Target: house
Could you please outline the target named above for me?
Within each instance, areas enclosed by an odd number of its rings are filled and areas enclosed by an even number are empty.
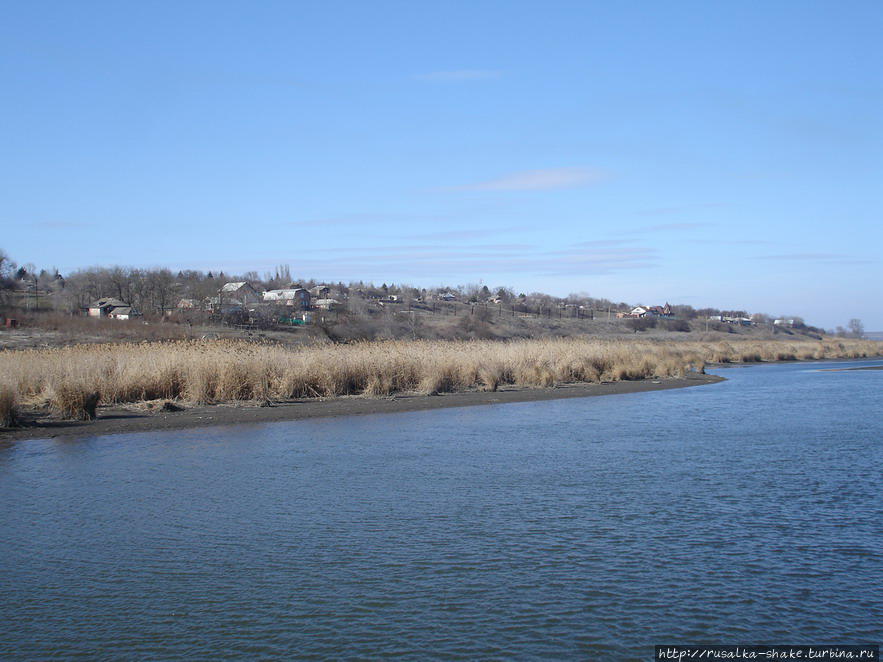
[[[131,305],[118,299],[110,297],[103,297],[90,304],[88,308],[88,316],[95,317],[107,317],[119,319],[129,319],[132,317],[140,315]]]
[[[225,314],[244,311],[246,307],[243,301],[233,297],[221,296],[207,297],[204,301],[205,309],[215,314]]]
[[[261,293],[245,280],[241,282],[230,282],[225,284],[219,291],[222,301],[226,301],[229,298],[235,299],[245,305],[256,303],[261,301]]]
[[[617,313],[617,318],[632,318],[655,317],[672,317],[672,310],[670,304],[667,303],[663,306],[636,306],[628,313]]]
[[[667,301],[664,306],[649,306],[649,312],[652,316],[659,317],[672,317],[672,310],[670,305]]]
[[[323,285],[319,285],[314,287],[309,290],[311,296],[317,299],[321,299],[328,298],[331,290],[328,286]]]
[[[776,326],[788,327],[792,327],[796,324],[794,319],[777,319],[772,323]]]
[[[270,290],[263,293],[263,301],[275,303],[278,305],[283,305],[295,307],[301,310],[308,310],[310,307],[311,296],[309,291],[303,288],[294,288],[292,289],[282,289]]]
[[[135,309],[130,306],[116,306],[107,313],[107,318],[122,320],[127,320],[140,315]]]
[[[341,303],[337,300],[332,298],[323,298],[314,300],[313,307],[317,309],[328,310],[333,310],[338,307]]]
[[[198,302],[196,299],[188,298],[184,298],[179,300],[176,306],[179,309],[185,310],[197,308]]]
[[[446,292],[441,292],[436,295],[436,299],[442,301],[457,301],[457,295],[449,291]]]

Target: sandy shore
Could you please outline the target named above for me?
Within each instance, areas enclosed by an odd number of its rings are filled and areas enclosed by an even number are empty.
[[[550,388],[505,388],[495,392],[475,391],[435,395],[404,394],[383,398],[357,396],[275,403],[268,408],[246,403],[192,407],[173,412],[158,411],[136,406],[99,407],[97,420],[89,422],[56,420],[45,414],[26,413],[25,427],[0,431],[1,441],[74,436],[78,437],[150,431],[185,429],[210,426],[285,421],[321,417],[330,417],[403,412],[444,408],[645,392],[710,384],[723,381],[721,376],[694,374],[684,378],[613,382],[600,384],[568,384]]]

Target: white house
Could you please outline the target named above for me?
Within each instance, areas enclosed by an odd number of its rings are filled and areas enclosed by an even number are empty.
[[[88,308],[88,315],[94,317],[104,317],[127,320],[141,314],[129,304],[118,299],[110,297],[102,297],[91,304]]]
[[[309,309],[311,297],[309,291],[303,288],[294,288],[292,289],[282,289],[270,290],[263,293],[263,301],[276,303],[280,305],[292,306],[304,310]]]

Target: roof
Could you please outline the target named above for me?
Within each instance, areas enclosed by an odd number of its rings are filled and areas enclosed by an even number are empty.
[[[241,282],[230,282],[225,284],[221,289],[222,292],[235,292],[244,287],[255,289],[246,281]]]
[[[280,289],[270,290],[264,293],[265,299],[293,299],[298,297],[300,292],[307,293],[303,288],[295,288],[293,289]]]
[[[129,306],[116,306],[110,311],[109,315],[115,316],[118,315],[129,315],[133,314],[133,309]]]
[[[319,306],[323,305],[338,304],[339,302],[338,300],[331,298],[325,298],[319,299],[314,300],[314,304]]]
[[[111,297],[103,297],[90,304],[90,308],[118,307],[123,306],[129,306],[129,304],[118,299]]]

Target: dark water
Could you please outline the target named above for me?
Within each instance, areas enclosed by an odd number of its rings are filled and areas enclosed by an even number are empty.
[[[0,658],[19,659],[84,656],[110,659],[311,658],[582,659],[650,659],[655,643],[879,643],[883,637],[883,419],[880,414],[883,371],[819,372],[820,363],[725,369],[726,383],[676,391],[168,433],[21,442],[0,446]]]

